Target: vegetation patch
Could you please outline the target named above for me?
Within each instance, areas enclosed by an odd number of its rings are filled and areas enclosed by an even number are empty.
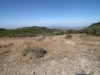
[[[73,38],[71,37],[73,36],[69,34],[64,38],[69,39]]]
[[[53,33],[53,30],[45,27],[39,27],[36,26],[32,27],[28,27],[15,29],[11,30],[0,28],[0,37],[11,37],[9,38],[16,37],[35,37],[39,35],[45,35]]]
[[[80,32],[85,33],[88,35],[99,36],[100,36],[100,22],[96,23],[94,23],[88,27],[81,30],[80,31]]]
[[[47,52],[45,49],[39,47],[35,47],[31,48],[30,47],[26,48],[26,49],[22,51],[23,56],[27,56],[25,55],[32,53],[32,55],[36,57],[37,58],[43,57]]]

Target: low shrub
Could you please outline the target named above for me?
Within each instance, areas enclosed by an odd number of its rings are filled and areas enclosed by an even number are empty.
[[[64,38],[69,39],[73,38],[71,37],[73,36],[69,34]]]
[[[27,55],[27,51],[23,50],[25,51],[22,51],[22,55],[25,56]]]
[[[45,56],[43,55],[47,53],[48,52],[44,49],[39,47],[36,47],[34,51],[33,52],[37,59],[38,58]]]
[[[35,47],[31,48],[30,47],[26,48],[26,49],[22,51],[23,56],[25,56],[29,53],[33,53],[31,54],[35,55],[36,58],[39,58],[44,56],[47,52],[45,49],[39,47]]]

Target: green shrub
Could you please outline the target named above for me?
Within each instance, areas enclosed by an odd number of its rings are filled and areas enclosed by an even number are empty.
[[[60,31],[60,35],[63,35],[66,34],[62,31],[61,33]]]
[[[33,52],[37,59],[38,58],[45,56],[43,55],[47,53],[48,52],[44,49],[39,47],[36,47],[34,51]]]
[[[24,50],[25,51],[22,51],[23,56],[26,56],[27,54],[28,53]]]
[[[26,49],[22,51],[22,55],[24,56],[28,55],[26,54],[32,52],[33,49],[29,47],[27,48]]]
[[[73,38],[71,37],[73,36],[69,34],[64,38],[69,39]]]
[[[22,52],[23,56],[25,56],[29,53],[33,53],[31,54],[35,55],[36,58],[39,58],[44,56],[47,52],[45,49],[39,47],[35,47],[31,48],[29,47],[27,48],[23,51]]]

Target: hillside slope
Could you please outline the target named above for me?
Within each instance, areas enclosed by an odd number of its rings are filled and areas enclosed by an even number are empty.
[[[96,23],[95,23],[86,28],[85,28],[80,31],[86,33],[89,35],[100,36],[100,22]]]

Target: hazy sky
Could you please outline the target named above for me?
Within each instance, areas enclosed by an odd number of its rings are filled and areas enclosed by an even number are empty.
[[[0,28],[13,28],[22,27],[38,25],[39,26],[54,26],[52,25],[59,26],[86,26],[91,24],[95,22],[99,22],[100,20],[100,0],[0,0]]]

